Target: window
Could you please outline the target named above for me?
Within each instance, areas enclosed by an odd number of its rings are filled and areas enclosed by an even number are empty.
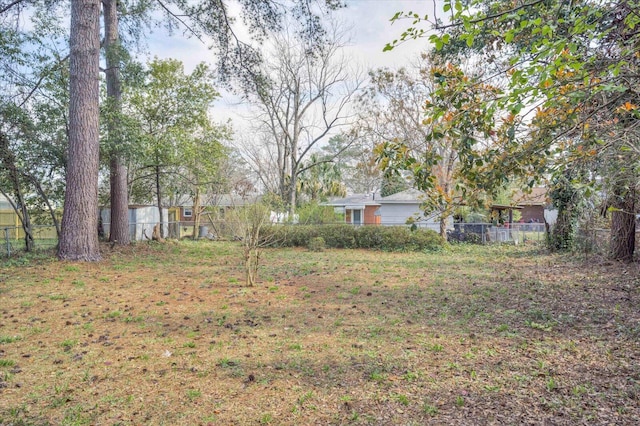
[[[186,217],[192,217],[193,213],[192,208],[185,208],[187,207],[183,208],[183,216]]]

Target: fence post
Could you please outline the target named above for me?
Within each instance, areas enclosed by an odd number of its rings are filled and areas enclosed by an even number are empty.
[[[11,253],[11,247],[9,237],[9,228],[4,228],[5,238],[6,243],[7,257],[10,257]]]

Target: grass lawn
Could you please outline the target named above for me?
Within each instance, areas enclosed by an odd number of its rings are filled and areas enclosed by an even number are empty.
[[[69,263],[40,258],[4,260],[0,264],[0,425],[126,425],[133,424],[198,425],[272,425],[577,424],[636,424],[640,416],[640,272],[637,264],[627,265],[546,254],[531,246],[454,246],[440,253],[386,253],[356,250],[313,252],[302,249],[267,250],[263,256],[259,285],[245,288],[238,244],[206,241],[138,245],[126,248],[103,247],[104,261],[96,264]]]

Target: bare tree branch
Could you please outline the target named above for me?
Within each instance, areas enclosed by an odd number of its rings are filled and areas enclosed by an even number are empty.
[[[5,6],[0,9],[0,14],[1,14],[7,11],[13,7],[26,0],[16,0],[12,2]]]

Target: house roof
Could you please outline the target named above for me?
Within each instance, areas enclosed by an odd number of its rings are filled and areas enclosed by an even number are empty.
[[[521,191],[515,194],[513,198],[515,202],[518,206],[544,206],[550,204],[550,200],[547,193],[547,188],[543,187],[536,187],[532,188],[530,193]]]
[[[517,206],[507,205],[492,204],[490,207],[491,210],[499,210],[497,211],[506,210],[521,210],[524,208],[520,205]]]
[[[239,195],[235,194],[222,194],[212,197],[211,202],[207,205],[214,205],[220,207],[236,207],[243,206],[249,204],[254,204],[260,201],[262,197],[259,195],[250,195],[243,197]]]
[[[379,200],[381,204],[392,204],[390,203],[399,204],[412,204],[421,203],[424,197],[424,193],[414,188],[412,188],[384,197]]]
[[[245,196],[244,197],[236,194],[218,194],[207,197],[201,201],[201,206],[230,207],[239,207],[251,204],[255,204],[261,200],[261,195],[253,194]],[[189,196],[178,207],[193,207],[193,199]]]
[[[376,199],[376,193],[369,193],[367,194],[355,194],[342,198],[334,199],[322,204],[324,205],[338,207],[344,207],[349,209],[358,208],[362,208],[366,206],[379,206],[380,204],[379,200]]]

